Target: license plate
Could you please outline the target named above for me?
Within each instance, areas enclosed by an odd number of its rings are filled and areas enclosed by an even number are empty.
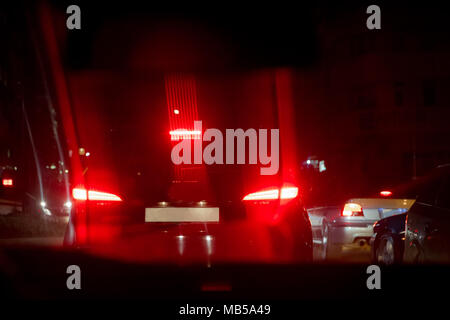
[[[145,208],[145,222],[219,222],[219,208],[215,207],[200,208],[184,207],[167,207],[163,208]]]

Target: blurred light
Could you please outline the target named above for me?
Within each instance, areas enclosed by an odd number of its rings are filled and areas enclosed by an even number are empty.
[[[202,200],[203,201],[199,201],[198,204],[200,206],[205,206],[206,205],[206,201]]]
[[[66,201],[64,204],[65,207],[70,209],[72,206],[72,202],[70,201]]]
[[[157,203],[159,204],[157,205],[165,207],[169,204],[167,202],[163,201]]]
[[[174,114],[178,115],[180,112],[178,109],[174,109]]]
[[[174,141],[181,139],[201,139],[201,131],[197,130],[192,130],[178,129],[176,130],[172,130],[169,132],[171,136],[171,140]]]
[[[392,195],[392,192],[387,190],[383,191],[381,191],[380,194],[382,196],[387,197]]]
[[[8,187],[14,186],[13,185],[13,179],[2,179],[2,185]]]
[[[183,255],[184,251],[184,237],[183,235],[179,235],[177,236],[178,242],[178,253],[181,255]]]
[[[310,160],[307,160],[307,163],[308,165],[312,163],[311,162]]]
[[[55,168],[56,170],[56,165],[52,164],[50,165],[50,169],[54,170]]]
[[[122,201],[122,199],[116,195],[110,193],[95,191],[89,190],[88,193],[88,199],[91,200],[113,201]]]
[[[85,155],[85,151],[86,152],[84,148],[79,148],[79,155],[83,155],[81,156]]]
[[[354,203],[346,203],[342,212],[342,216],[363,216],[363,213],[362,206],[358,204]]]
[[[206,235],[205,238],[207,250],[208,257],[209,256],[212,254],[212,236],[210,235]],[[209,268],[210,267],[210,263],[208,263]]]
[[[72,191],[72,195],[74,199],[79,200],[87,200],[87,190],[83,189],[75,188]]]
[[[72,191],[73,198],[76,200],[82,200],[103,201],[122,201],[122,199],[118,196],[114,194],[110,193],[103,192],[91,190],[87,191],[86,189],[78,188],[74,188]]]
[[[46,202],[45,201],[41,201],[40,204],[42,208],[45,208],[46,206]]]
[[[327,171],[326,170],[325,161],[323,160],[322,159],[319,163],[319,172]]]
[[[273,200],[278,199],[279,194],[279,190],[277,189],[272,189],[270,190],[262,191],[248,194],[242,199],[247,201],[250,200]]]
[[[297,197],[298,193],[298,188],[296,187],[285,187],[281,188],[281,194],[280,199],[292,199],[296,197]]]
[[[88,157],[91,155],[90,152],[86,152],[85,156]]]
[[[266,190],[249,194],[244,197],[243,200],[247,201],[251,200],[255,201],[256,200],[265,200],[288,199],[292,199],[297,197],[298,193],[298,188],[296,187],[282,187],[281,190],[281,197],[279,188]]]

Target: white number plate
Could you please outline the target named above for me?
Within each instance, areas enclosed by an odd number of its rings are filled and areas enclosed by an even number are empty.
[[[167,207],[163,208],[145,208],[145,222],[219,222],[219,208],[215,207],[200,208],[184,207]]]

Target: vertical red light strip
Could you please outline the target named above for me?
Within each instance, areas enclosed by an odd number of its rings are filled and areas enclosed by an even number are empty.
[[[165,77],[165,87],[168,110],[170,131],[179,129],[194,130],[194,121],[198,119],[198,113],[196,92],[195,79],[191,76],[187,76],[180,74],[170,74]],[[177,115],[173,112],[176,107],[181,112]]]
[[[187,102],[186,83],[186,81],[182,81],[180,78],[179,82],[180,96],[181,105],[183,105],[184,109],[184,110],[188,110],[191,111],[191,107]],[[188,126],[187,129],[189,130],[193,130],[193,122],[191,125],[190,120],[191,120],[189,116],[186,126],[187,125]]]
[[[178,99],[177,80],[175,76],[174,75],[171,82],[173,95],[172,104],[178,108],[179,108],[180,112],[184,112],[184,106],[182,106]],[[175,120],[174,129],[181,128],[183,128],[184,124],[183,117],[183,115],[175,117],[172,113],[172,117],[176,119]]]
[[[192,115],[191,113],[190,116],[192,119],[198,120],[197,119],[195,116],[195,109],[193,101],[194,98],[191,90],[190,89],[191,80],[189,79],[188,78],[185,84],[185,88],[188,93],[188,96],[187,103],[190,107],[190,111],[192,111]]]
[[[196,85],[195,78],[192,76],[176,73],[178,74],[167,74],[165,77],[165,88],[169,119],[169,127],[171,131],[184,129],[185,130],[194,130],[194,121],[199,120],[198,115],[198,110],[196,92]],[[185,178],[182,172],[185,169],[191,169],[184,166],[174,166],[174,179],[179,180]],[[179,114],[174,113],[175,108],[179,110]],[[187,136],[183,136],[183,138],[190,138]],[[178,141],[175,137],[174,142]],[[196,173],[201,174],[201,171]],[[190,172],[193,170],[186,170]]]
[[[73,117],[66,75],[62,64],[58,46],[53,18],[51,10],[47,2],[43,2],[38,6],[39,31],[42,33],[43,47],[47,57],[46,61],[48,62],[50,71],[49,77],[53,83],[55,96],[62,123],[62,129],[64,133],[67,148],[73,152],[70,160],[71,172],[71,182],[75,185],[85,185],[84,168],[79,157],[77,155],[77,151],[80,143]],[[87,220],[86,205],[78,207],[76,211],[80,214],[73,217],[75,229],[78,230],[76,241],[77,245],[82,245],[86,244],[88,240],[87,233]]]
[[[192,99],[191,104],[192,106],[196,106],[192,109],[194,110],[194,115],[195,119],[198,119],[198,115],[197,102],[196,87],[195,83],[192,79],[189,81],[189,85],[190,95]]]
[[[58,104],[62,122],[62,126],[66,140],[67,145],[69,150],[76,152],[79,144],[75,126],[72,115],[70,98],[69,97],[65,75],[61,62],[58,46],[55,33],[55,28],[53,24],[53,18],[49,7],[44,1],[39,7],[39,17],[40,31],[42,32],[44,44],[44,49],[46,52],[51,72],[51,77],[55,87],[56,99]],[[71,158],[72,174],[73,183],[84,184],[84,178],[82,174],[83,168],[79,158],[76,155]]]
[[[184,106],[182,106],[179,100],[179,91],[177,77],[178,76],[174,75],[172,81],[172,85],[174,94],[173,98],[173,104],[177,106],[179,108],[184,111]],[[184,117],[182,116],[177,118],[182,122],[177,124],[181,126],[174,129],[182,128],[184,124]],[[173,114],[172,117],[174,118]]]
[[[293,78],[292,71],[288,69],[277,69],[275,72],[276,98],[279,126],[279,127],[284,129],[280,131],[280,149],[284,150],[280,159],[280,166],[282,173],[283,182],[287,182],[296,185],[298,182],[298,173],[296,169],[298,161],[297,162],[296,146],[297,142],[295,138],[295,125],[293,120],[295,117],[293,99]]]

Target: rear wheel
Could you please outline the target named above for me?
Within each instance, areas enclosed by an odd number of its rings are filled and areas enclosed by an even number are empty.
[[[322,260],[334,260],[338,258],[340,253],[340,247],[337,246],[333,244],[330,240],[330,228],[327,222],[325,220],[323,223],[322,231],[322,235],[321,256]]]
[[[399,262],[399,253],[397,252],[395,242],[392,236],[388,234],[385,234],[380,237],[379,243],[376,249],[376,253],[375,257],[378,264],[388,265],[392,265]]]

